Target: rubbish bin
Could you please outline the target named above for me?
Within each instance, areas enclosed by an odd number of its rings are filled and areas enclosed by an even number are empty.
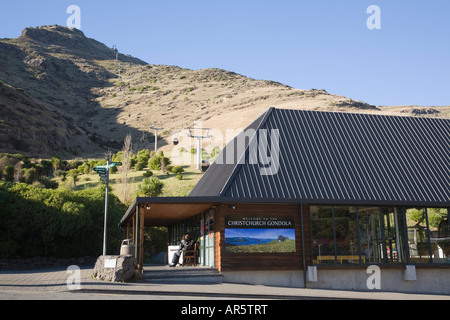
[[[135,255],[135,245],[131,244],[134,241],[131,239],[127,239],[122,241],[120,252],[120,255]]]

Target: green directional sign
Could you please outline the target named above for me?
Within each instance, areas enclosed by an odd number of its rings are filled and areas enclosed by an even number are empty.
[[[111,162],[109,166],[110,168],[118,166],[122,166],[122,163],[118,162],[112,162],[112,164]]]
[[[96,166],[94,169],[94,171],[98,173],[100,177],[100,180],[107,182],[108,178],[108,172],[109,174],[108,166],[106,165],[99,165],[101,166]]]

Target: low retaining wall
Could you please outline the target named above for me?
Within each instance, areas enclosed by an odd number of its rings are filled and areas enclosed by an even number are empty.
[[[394,269],[384,268],[379,269],[379,279],[375,279],[376,275],[366,269],[344,270],[317,270],[317,282],[307,282],[308,288],[321,289],[333,289],[363,291],[374,291],[397,292],[409,293],[432,294],[439,294],[450,295],[450,268],[438,268],[434,269],[428,268],[418,268],[408,277],[406,272],[406,268],[396,268]],[[379,286],[375,285],[377,281]]]
[[[233,283],[244,284],[259,285],[276,286],[287,287],[302,288],[304,287],[303,272],[301,271],[229,271],[225,272],[222,272],[223,276],[223,283]]]
[[[32,258],[28,258],[6,259],[0,259],[0,269],[7,270],[22,270],[39,269],[48,268],[67,267],[71,265],[84,266],[90,265],[94,265],[96,261],[97,257],[66,258],[44,257],[36,257]]]
[[[433,294],[450,295],[450,268],[418,268],[411,272],[406,273],[406,267],[392,269],[388,268],[379,268],[379,279],[374,279],[378,274],[370,272],[365,268],[357,269],[317,269],[315,275],[317,279],[309,278],[315,272],[306,275],[307,281],[305,286],[303,271],[267,271],[223,272],[223,283],[234,283],[302,288],[343,290],[356,291],[376,291],[427,294]]]

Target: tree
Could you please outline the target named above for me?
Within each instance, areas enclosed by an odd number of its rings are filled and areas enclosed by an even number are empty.
[[[78,171],[75,169],[73,169],[69,171],[68,176],[72,178],[73,180],[74,187],[76,187],[76,183],[78,180]]]
[[[164,185],[159,179],[155,177],[151,177],[143,180],[143,183],[138,186],[138,192],[137,190],[138,196],[156,197],[162,194],[162,192]]]
[[[23,173],[25,181],[27,184],[31,184],[38,178],[37,171],[35,168],[30,168],[28,169],[24,169]]]
[[[3,170],[3,178],[7,181],[13,181],[14,177],[14,166],[12,165],[6,165]]]
[[[119,198],[121,202],[128,206],[130,205],[133,199],[133,195],[130,189],[130,185],[133,183],[133,179],[130,175],[132,164],[132,155],[133,157],[132,148],[131,136],[129,133],[125,138],[123,147],[120,153],[120,158],[114,158],[114,160],[118,162],[122,162],[122,166],[119,167],[121,188],[122,188],[119,193]]]
[[[40,164],[41,164],[42,169],[41,174],[47,176],[49,176],[52,170],[52,162],[48,160],[43,159]]]
[[[161,150],[158,155],[155,156],[148,161],[148,165],[151,170],[162,170],[166,167],[171,164],[170,159],[164,156],[164,154]]]
[[[14,181],[18,183],[19,182],[21,182],[22,176],[23,175],[22,168],[22,162],[19,161],[14,167],[15,172],[14,175]]]
[[[140,151],[139,151],[137,156],[138,162],[143,162],[141,163],[147,164],[150,158],[150,151],[148,149],[144,149]]]
[[[85,161],[82,165],[78,166],[77,171],[79,172],[77,173],[83,174],[87,174],[89,173],[91,169],[88,163],[86,162]]]
[[[52,166],[53,166],[53,170],[56,171],[58,168],[59,170],[60,162],[61,162],[59,158],[55,157],[54,156],[51,160]]]

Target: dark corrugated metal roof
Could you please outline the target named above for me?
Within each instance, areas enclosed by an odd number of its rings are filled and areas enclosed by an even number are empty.
[[[327,200],[346,201],[377,201],[381,203],[398,202],[419,202],[442,205],[449,204],[450,120],[442,119],[328,112],[275,109],[271,108],[252,125],[258,124],[254,142],[264,133],[262,129],[279,131],[279,169],[275,175],[262,175],[261,170],[265,155],[259,155],[257,164],[252,164],[248,143],[245,153],[236,157],[245,156],[245,162],[233,166],[213,164],[190,195],[200,196],[216,196],[236,198],[269,199],[297,199],[301,201]],[[211,182],[210,177],[220,176],[225,175]],[[275,139],[272,145],[278,145]]]
[[[218,196],[222,189],[234,172],[239,161],[238,155],[239,157],[241,155],[234,151],[237,150],[237,142],[240,137],[236,137],[228,143],[216,160],[205,173],[201,180],[201,183],[197,183],[189,195],[190,196],[198,196],[202,197],[207,196]],[[241,132],[241,136],[245,134],[245,131],[250,129],[257,130],[264,118],[267,116],[269,109],[254,121],[245,129]],[[249,141],[245,140],[245,146],[246,148]],[[233,161],[227,161],[231,157]]]

